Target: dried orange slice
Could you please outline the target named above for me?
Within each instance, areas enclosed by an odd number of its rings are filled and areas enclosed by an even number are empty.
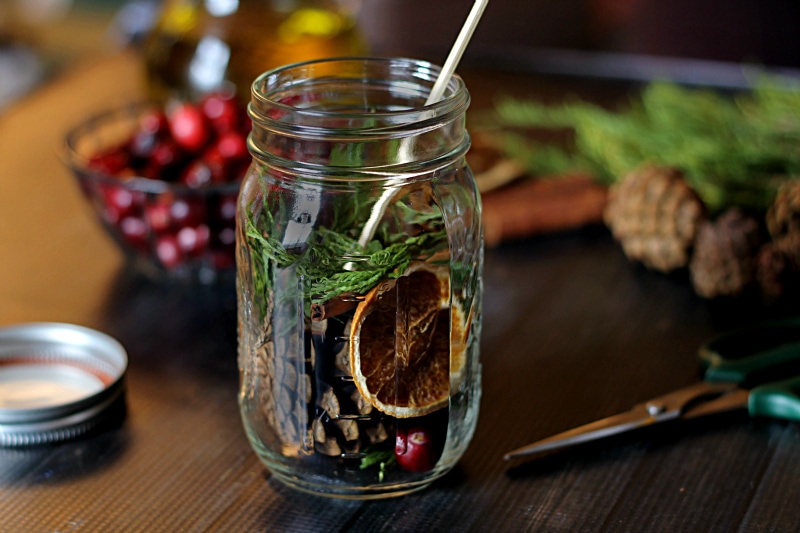
[[[412,264],[400,279],[384,281],[370,291],[356,309],[350,333],[350,366],[355,383],[362,396],[380,411],[397,418],[407,418],[425,415],[447,405],[450,388],[451,373],[460,373],[464,359],[463,347],[456,353],[451,353],[451,313],[449,298],[449,278],[447,269],[419,262]],[[459,312],[454,315],[459,330],[465,329]],[[463,337],[460,333],[453,333],[454,339]],[[452,345],[463,346],[461,342]]]

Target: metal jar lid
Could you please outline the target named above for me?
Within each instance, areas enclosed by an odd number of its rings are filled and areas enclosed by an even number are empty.
[[[128,361],[126,351],[119,342],[107,335],[86,327],[60,323],[29,323],[0,328],[0,446],[22,446],[55,442],[79,436],[96,427],[111,411],[110,406],[123,401],[124,379]]]

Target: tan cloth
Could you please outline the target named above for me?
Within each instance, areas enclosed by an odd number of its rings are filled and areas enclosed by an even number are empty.
[[[102,310],[102,299],[123,258],[95,220],[74,179],[60,157],[65,134],[72,127],[92,114],[141,98],[144,93],[140,62],[134,54],[125,53],[90,65],[81,66],[46,85],[9,108],[0,118],[0,324],[27,321],[54,320],[91,325]]]

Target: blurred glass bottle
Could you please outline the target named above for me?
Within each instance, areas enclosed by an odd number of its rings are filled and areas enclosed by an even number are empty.
[[[250,85],[258,75],[273,68],[295,62],[321,58],[366,55],[366,45],[356,23],[360,0],[165,0],[158,20],[143,45],[146,74],[152,98],[163,99],[172,96],[194,99],[205,93],[233,85],[242,101],[249,101]]]

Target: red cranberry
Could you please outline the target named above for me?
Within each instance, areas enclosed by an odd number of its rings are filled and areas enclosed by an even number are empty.
[[[194,227],[188,226],[181,228],[176,235],[179,249],[188,255],[193,256],[201,255],[208,247],[210,233],[208,226],[203,224]]]
[[[94,156],[88,161],[88,167],[94,170],[105,174],[118,175],[130,165],[130,157],[124,148],[120,147]]]
[[[180,181],[188,186],[192,188],[200,188],[209,184],[213,181],[214,172],[209,162],[204,159],[197,159],[188,164],[181,176]]]
[[[147,242],[147,226],[143,220],[134,216],[129,216],[124,218],[119,222],[118,226],[123,237],[129,244],[138,249],[145,251]]]
[[[431,470],[438,459],[435,446],[431,436],[423,427],[413,427],[407,430],[398,428],[396,435],[395,457],[399,465],[407,471],[422,472]]]
[[[139,193],[116,185],[104,184],[100,188],[104,210],[104,217],[109,223],[116,224],[127,216],[135,214],[143,201],[143,196]]]
[[[241,116],[240,107],[234,98],[234,94],[217,93],[213,93],[205,96],[200,103],[202,112],[212,125],[215,130],[219,133],[238,130],[242,121]]]
[[[165,139],[156,144],[147,162],[146,172],[144,172],[148,178],[166,181],[173,181],[177,178],[176,174],[183,160],[183,155],[181,149],[177,143],[171,140]]]
[[[227,248],[232,250],[233,245],[235,245],[235,237],[236,239],[235,229],[232,227],[226,227],[219,230],[216,235],[216,241],[220,244],[222,248]]]
[[[224,223],[234,222],[235,220],[237,209],[238,199],[236,195],[228,194],[219,197],[218,203],[214,213],[216,219]]]
[[[169,133],[169,128],[166,116],[161,110],[155,109],[146,112],[140,117],[138,129],[134,133],[128,147],[130,154],[135,158],[145,160],[150,158],[158,145],[160,140],[166,137]]]
[[[163,235],[157,239],[155,247],[156,256],[165,268],[170,269],[177,267],[181,262],[181,253],[177,238],[172,235]]]
[[[250,163],[250,156],[245,135],[238,132],[227,132],[220,135],[218,139],[204,152],[203,159],[208,162],[214,171],[213,182],[218,183],[232,182],[240,180]]]
[[[150,132],[144,131],[137,131],[129,143],[128,148],[130,155],[134,158],[142,160],[146,160],[151,157],[158,143],[158,140],[156,135]]]
[[[205,206],[202,198],[192,197],[175,198],[171,205],[170,210],[171,220],[175,227],[195,226],[201,223],[205,220]]]
[[[230,181],[231,163],[229,159],[225,158],[219,150],[216,144],[213,144],[205,151],[202,158],[212,171],[212,183],[224,183]]]
[[[140,131],[146,132],[161,136],[166,135],[169,131],[169,123],[166,115],[162,109],[152,109],[143,114],[140,119]]]
[[[239,132],[229,131],[220,135],[216,143],[217,149],[224,158],[234,161],[249,160],[249,153],[247,145],[247,141],[245,135]]]
[[[209,130],[204,116],[199,107],[191,103],[183,102],[174,107],[170,112],[168,116],[170,131],[175,141],[184,149],[192,153],[198,153],[206,144],[209,137]]]
[[[170,228],[172,220],[171,209],[171,199],[163,200],[167,197],[159,197],[154,203],[148,204],[145,208],[145,216],[152,230],[157,233],[164,233]]]
[[[242,121],[241,119],[242,124],[239,129],[239,131],[246,135],[250,133],[252,129],[252,122],[247,114],[246,109],[240,109],[240,112],[243,116]]]

